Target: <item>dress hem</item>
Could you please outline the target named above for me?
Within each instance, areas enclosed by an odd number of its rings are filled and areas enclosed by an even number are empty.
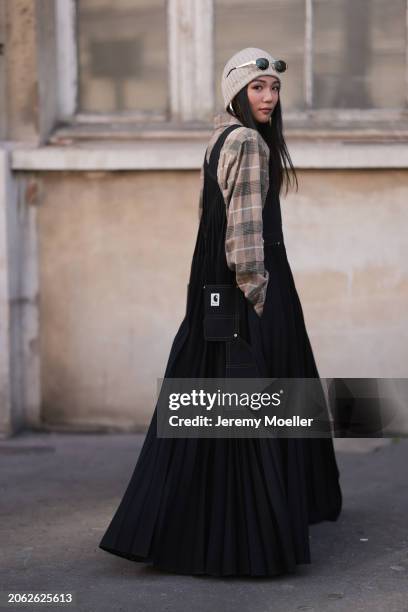
[[[295,567],[274,572],[266,572],[258,573],[233,571],[229,572],[213,572],[204,570],[200,571],[176,569],[156,561],[152,558],[147,556],[124,552],[107,546],[98,545],[99,548],[114,555],[131,561],[149,564],[154,568],[163,571],[175,574],[195,576],[209,576],[222,578],[227,577],[252,577],[256,578],[277,577],[292,574],[296,574],[298,569],[297,565],[311,565],[311,559],[298,560]]]

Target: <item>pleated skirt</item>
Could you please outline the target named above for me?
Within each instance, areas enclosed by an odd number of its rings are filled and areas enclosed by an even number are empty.
[[[272,576],[295,572],[298,564],[311,563],[309,525],[326,520],[335,521],[341,512],[342,500],[338,470],[331,438],[158,438],[156,433],[157,411],[156,406],[137,462],[121,501],[99,545],[101,549],[130,560],[150,563],[159,569],[181,574],[223,576]],[[249,338],[269,377],[317,377],[318,373],[306,329],[301,306],[284,247],[265,246],[265,264],[271,274],[263,314],[261,320],[249,305],[247,322]],[[180,377],[221,376],[225,362],[223,343],[202,341],[202,301],[193,297],[201,295],[202,277],[190,277],[187,312],[173,342],[164,376]]]

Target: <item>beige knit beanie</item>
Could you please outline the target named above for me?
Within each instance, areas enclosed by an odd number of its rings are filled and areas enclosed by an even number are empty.
[[[280,72],[274,68],[279,68],[279,63],[273,64],[279,61],[273,57],[263,49],[249,47],[239,51],[230,58],[223,69],[221,84],[224,101],[224,109],[226,110],[229,104],[237,93],[252,80],[258,76],[263,75],[270,75],[278,78],[282,83],[282,75],[284,71]],[[262,70],[254,63],[238,68],[234,68],[249,61],[258,59],[259,58],[265,58],[270,61],[267,69]]]

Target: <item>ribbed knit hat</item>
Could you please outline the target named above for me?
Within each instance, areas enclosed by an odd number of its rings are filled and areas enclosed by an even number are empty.
[[[246,85],[255,78],[262,75],[270,75],[278,78],[282,83],[282,76],[285,72],[277,72],[274,68],[273,63],[278,58],[273,58],[269,53],[264,50],[257,48],[249,47],[239,51],[230,58],[223,69],[221,84],[224,101],[224,109],[226,110],[229,104],[237,93]],[[258,59],[259,58],[265,58],[269,60],[269,67],[263,71],[255,65],[257,64],[252,64],[235,69],[229,72],[233,68],[249,61]]]

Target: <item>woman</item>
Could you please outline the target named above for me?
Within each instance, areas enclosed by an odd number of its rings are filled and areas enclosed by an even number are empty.
[[[274,59],[262,49],[246,48],[234,55],[223,68],[222,85],[225,111],[216,117],[214,131],[207,148],[202,169],[199,214],[200,221],[191,268],[185,316],[174,339],[164,376],[170,378],[255,375],[266,377],[319,377],[283,241],[279,195],[285,173],[287,189],[289,176],[286,161],[294,172],[283,138],[280,99],[285,62]],[[131,560],[150,562],[157,568],[183,574],[270,576],[294,572],[298,563],[311,563],[308,527],[311,523],[338,518],[342,502],[338,471],[331,438],[300,439],[296,438],[157,438],[157,410],[156,406],[140,455],[121,502],[99,545],[104,550]],[[238,342],[206,340],[203,331],[203,288],[208,283],[238,285],[243,297],[240,308],[241,332]],[[256,370],[240,370],[240,349],[246,350]]]

